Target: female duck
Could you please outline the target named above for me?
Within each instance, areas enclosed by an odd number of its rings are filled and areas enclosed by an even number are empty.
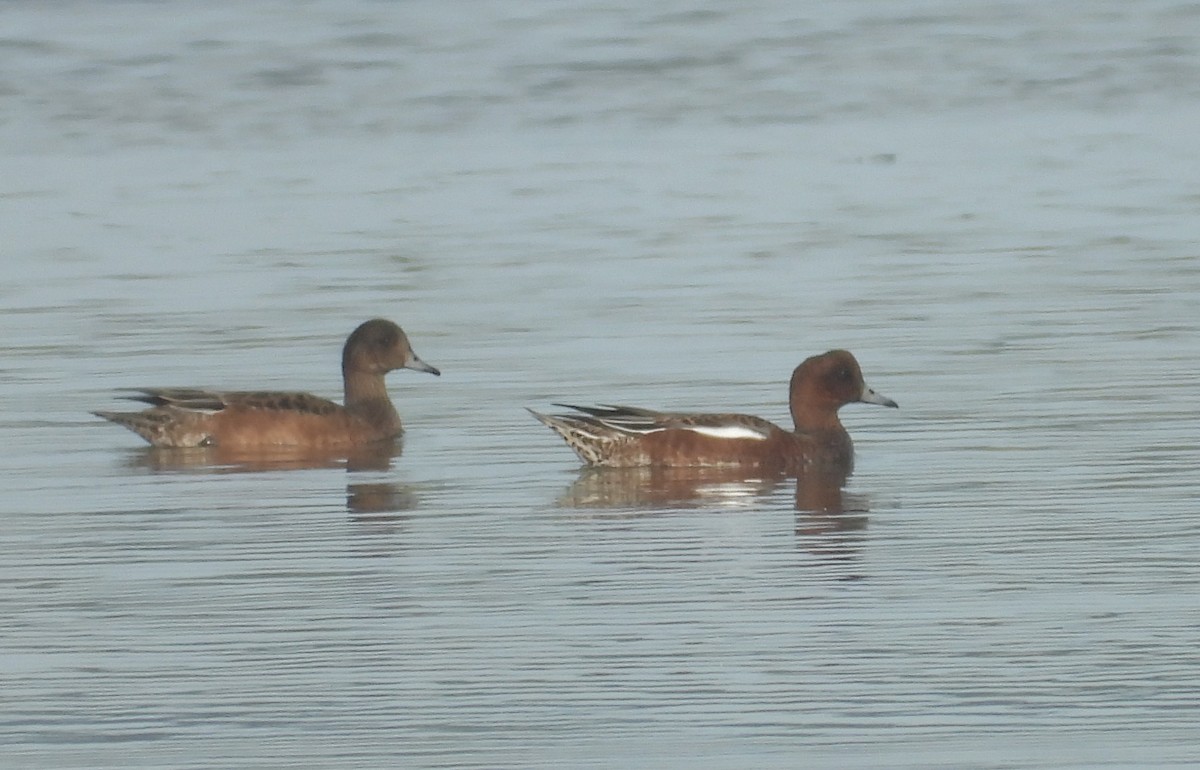
[[[352,447],[395,437],[403,431],[400,418],[388,395],[383,377],[391,370],[405,368],[440,375],[440,371],[418,358],[401,328],[389,320],[375,319],[361,324],[348,338],[343,349],[344,406],[304,392],[214,391],[190,388],[142,389],[129,398],[153,405],[142,412],[93,412],[98,416],[124,426],[158,447],[193,447],[218,446],[236,450],[256,450],[285,447],[316,448]]]

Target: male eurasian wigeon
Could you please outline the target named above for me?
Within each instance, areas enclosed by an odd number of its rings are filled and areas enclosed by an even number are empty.
[[[98,416],[124,426],[158,447],[194,447],[217,446],[231,449],[250,450],[285,447],[320,448],[357,446],[398,436],[403,431],[400,418],[389,397],[383,377],[391,370],[403,368],[440,375],[439,370],[418,358],[401,328],[391,321],[376,318],[360,325],[348,338],[343,349],[344,406],[304,392],[215,391],[190,388],[144,388],[128,398],[153,405],[141,412],[93,412]]]
[[[839,407],[856,401],[897,408],[897,403],[868,388],[857,361],[847,350],[834,350],[807,359],[794,370],[790,385],[789,401],[795,429],[790,432],[758,417],[741,414],[672,413],[617,406],[583,407],[559,404],[578,413],[563,415],[546,415],[530,410],[536,418],[558,433],[587,465],[615,467],[657,466],[676,467],[720,467],[739,466],[794,472],[814,462],[851,469],[853,460],[853,442],[838,418]]]

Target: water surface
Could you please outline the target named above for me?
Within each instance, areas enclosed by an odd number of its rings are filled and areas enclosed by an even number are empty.
[[[649,6],[614,3],[210,3],[192,8],[141,3],[10,3],[0,10],[0,204],[4,211],[3,499],[0,757],[6,767],[1006,767],[1191,766],[1200,762],[1196,371],[1200,276],[1196,247],[1199,11],[1188,3],[916,3],[708,4],[693,0]],[[743,411],[786,422],[786,378],[802,358],[835,346],[855,351],[871,384],[903,409],[845,408],[859,460],[835,516],[778,479],[656,482],[581,474],[572,452],[521,408],[557,401]],[[408,427],[402,451],[363,463],[255,466],[164,456],[87,412],[112,406],[116,387],[180,385],[302,389],[337,397],[339,345],[360,320],[379,315],[399,321],[441,379],[394,372],[390,388]]]

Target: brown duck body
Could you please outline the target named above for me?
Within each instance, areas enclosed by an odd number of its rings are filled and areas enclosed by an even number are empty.
[[[795,428],[790,432],[764,419],[744,414],[675,413],[614,406],[590,407],[562,406],[576,410],[576,414],[548,415],[533,412],[534,416],[562,436],[586,464],[598,466],[619,467],[652,466],[675,467],[752,467],[770,471],[796,472],[817,463],[849,472],[853,464],[853,443],[838,417],[838,409],[847,403],[862,402],[894,407],[896,403],[866,387],[857,361],[848,351],[836,350],[807,359],[794,370],[789,391],[789,403]]]
[[[131,430],[158,447],[192,447],[215,446],[245,450],[285,447],[329,448],[354,446],[393,438],[402,432],[401,420],[387,393],[384,377],[392,369],[407,368],[439,375],[440,371],[417,358],[401,328],[389,321],[377,318],[360,325],[348,338],[343,350],[344,405],[303,392],[218,391],[192,388],[139,389],[130,398],[152,405],[141,412],[94,412]]]

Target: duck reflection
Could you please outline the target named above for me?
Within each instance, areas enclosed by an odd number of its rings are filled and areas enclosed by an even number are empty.
[[[645,467],[625,468],[584,467],[577,478],[556,502],[560,507],[586,509],[626,509],[633,513],[667,509],[746,508],[761,505],[764,499],[794,483],[795,534],[812,550],[831,555],[838,553],[849,555],[857,552],[857,537],[847,537],[867,527],[869,507],[866,496],[849,492],[844,489],[849,473],[845,465],[810,464],[797,474],[765,474],[754,469],[740,468]]]
[[[757,474],[742,468],[635,467],[623,468],[584,467],[575,481],[557,501],[560,506],[575,508],[699,508],[715,506],[745,506],[773,491],[785,477]]]
[[[858,558],[863,531],[867,526],[869,508],[867,496],[848,492],[844,488],[849,475],[849,469],[841,465],[828,466],[814,463],[806,467],[796,478],[795,503],[795,532],[798,543],[802,543],[806,550],[825,559],[841,561]]]
[[[379,523],[382,519],[395,520],[400,517],[388,515],[412,510],[417,507],[417,496],[411,487],[389,482],[347,484],[347,511],[357,515],[356,520]],[[365,514],[376,514],[369,517]]]
[[[221,474],[262,472],[288,470],[341,469],[351,473],[391,470],[392,462],[402,454],[402,442],[397,439],[351,448],[332,449],[280,447],[249,450],[220,447],[149,447],[132,454],[127,462],[127,466],[158,472],[180,472]],[[353,514],[377,514],[412,510],[417,504],[415,493],[406,485],[378,481],[348,483],[346,489],[346,508]]]

